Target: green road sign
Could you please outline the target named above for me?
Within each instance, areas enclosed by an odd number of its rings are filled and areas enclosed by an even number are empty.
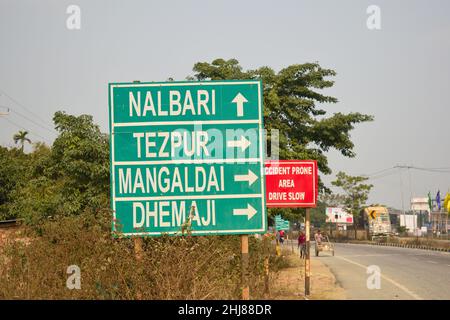
[[[277,215],[276,217],[275,215],[275,220],[276,230],[289,230],[290,228],[290,222],[287,220],[281,219],[283,218],[279,215]]]
[[[259,80],[239,81],[178,82],[150,83],[114,83],[109,85],[111,169],[111,204],[114,216],[112,231],[127,236],[158,236],[165,233],[173,235],[181,234],[182,230],[188,228],[193,235],[265,233],[267,228],[265,199],[262,88]]]

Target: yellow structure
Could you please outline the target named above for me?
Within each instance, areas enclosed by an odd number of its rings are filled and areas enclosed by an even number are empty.
[[[367,215],[370,220],[375,220],[378,218],[385,217],[389,215],[387,208],[382,206],[374,206],[370,207],[364,208]]]
[[[450,193],[447,193],[444,201],[444,208],[448,211],[446,212],[450,213]]]
[[[386,207],[380,206],[374,206],[365,208],[365,212],[367,215],[368,219],[369,233],[372,238],[378,236],[385,236],[391,233],[391,226],[389,217],[389,213]]]

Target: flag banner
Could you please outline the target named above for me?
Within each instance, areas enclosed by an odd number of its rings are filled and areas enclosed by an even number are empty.
[[[432,203],[431,194],[429,191],[428,196],[428,203],[430,211],[431,213],[433,210]]]
[[[436,201],[439,211],[441,210],[441,203],[440,194],[440,190],[438,190],[436,197]]]

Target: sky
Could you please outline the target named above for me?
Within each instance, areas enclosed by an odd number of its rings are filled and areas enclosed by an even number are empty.
[[[205,1],[124,1],[0,0],[0,114],[10,109],[9,115],[0,115],[0,145],[13,147],[12,135],[23,128],[29,130],[31,140],[51,143],[56,136],[52,123],[52,115],[60,109],[72,114],[91,114],[104,132],[108,132],[108,107],[107,86],[109,82],[148,81],[183,80],[192,73],[193,64],[200,61],[210,62],[216,58],[236,58],[246,70],[268,65],[277,71],[292,64],[318,61],[322,67],[334,69],[337,73],[335,86],[322,92],[339,98],[337,104],[322,106],[331,114],[335,112],[358,112],[374,115],[375,121],[358,125],[351,133],[357,156],[349,160],[333,149],[328,154],[332,175],[322,177],[328,187],[338,170],[353,175],[369,175],[374,186],[368,201],[407,209],[410,197],[450,191],[450,92],[450,2],[445,0],[416,1],[382,0],[240,1],[231,0]],[[77,5],[81,12],[80,29],[71,30],[65,25],[70,15],[66,11],[70,5]],[[366,11],[371,4],[380,8],[380,29],[369,30],[366,23],[371,14]],[[439,171],[392,169],[396,164],[425,168],[447,168]]]

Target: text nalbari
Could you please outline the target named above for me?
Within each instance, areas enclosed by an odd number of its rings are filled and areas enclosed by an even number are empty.
[[[164,116],[174,116],[199,115],[203,114],[210,115],[210,114],[215,115],[216,111],[215,94],[215,90],[212,90],[211,93],[206,90],[200,90],[193,91],[189,90],[184,91],[174,90],[170,90],[168,93],[168,97],[164,97],[164,101],[168,101],[168,105],[164,106],[162,102],[162,92],[160,91],[155,92],[149,91],[142,93],[139,90],[137,93],[129,92],[129,116],[147,117]]]

